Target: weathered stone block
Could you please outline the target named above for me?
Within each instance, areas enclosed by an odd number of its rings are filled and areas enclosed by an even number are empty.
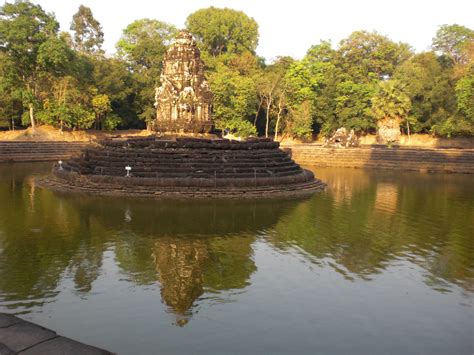
[[[56,333],[50,330],[28,322],[23,321],[5,328],[0,328],[0,343],[4,343],[7,347],[16,352],[19,352],[49,339],[56,337]]]
[[[110,352],[97,348],[66,338],[62,337],[57,337],[37,345],[21,353],[23,355],[42,355],[46,354],[57,355],[61,354],[68,355],[106,355],[111,354]]]

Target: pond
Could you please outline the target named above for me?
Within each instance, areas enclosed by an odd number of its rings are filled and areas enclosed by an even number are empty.
[[[0,165],[0,312],[9,312],[53,329],[63,335],[122,354],[230,354],[234,353],[311,354],[472,354],[474,325],[474,184],[471,175],[440,175],[343,169],[314,169],[316,175],[328,184],[328,190],[303,200],[252,201],[159,201],[103,198],[55,193],[35,186],[34,176],[50,172],[51,163]]]

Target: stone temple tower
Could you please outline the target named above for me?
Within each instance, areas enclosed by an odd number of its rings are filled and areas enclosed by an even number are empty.
[[[163,61],[163,69],[160,78],[161,86],[156,88],[155,99],[155,106],[157,110],[157,116],[153,126],[155,130],[163,132],[206,133],[211,131],[213,126],[211,118],[211,108],[212,96],[209,85],[204,76],[203,71],[204,65],[200,57],[200,52],[191,34],[186,31],[181,31],[167,51]]]

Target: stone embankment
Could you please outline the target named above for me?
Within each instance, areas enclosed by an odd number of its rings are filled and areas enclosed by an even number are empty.
[[[303,165],[321,167],[336,167],[369,168],[403,170],[426,172],[457,173],[474,173],[474,149],[460,149],[450,148],[446,149],[432,148],[426,148],[394,147],[391,148],[379,146],[363,146],[359,148],[328,148],[315,144],[282,144],[282,149],[287,149],[291,151],[291,157],[298,163]]]
[[[35,355],[46,354],[50,355],[69,354],[96,355],[104,355],[113,354],[108,351],[84,344],[57,334],[51,330],[27,321],[21,319],[13,315],[0,313],[0,355],[13,355],[17,354],[26,355]]]
[[[0,141],[0,162],[24,162],[47,161],[51,161],[63,159],[67,159],[80,153],[88,144],[87,142],[46,141]]]
[[[149,138],[140,139],[108,140],[87,148],[79,158],[71,159],[55,169],[52,177],[39,182],[56,190],[92,193],[98,195],[122,195],[161,198],[166,197],[193,198],[266,198],[307,195],[315,191],[323,189],[325,185],[321,181],[314,179],[314,174],[310,171],[303,169],[290,158],[287,153],[279,149],[279,143],[266,139],[256,139],[252,141],[240,142],[221,139],[179,138],[172,140]],[[126,167],[130,167],[129,176],[126,176]]]

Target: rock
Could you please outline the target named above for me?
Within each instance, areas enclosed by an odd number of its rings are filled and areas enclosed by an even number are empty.
[[[342,148],[355,147],[359,146],[359,139],[352,128],[348,134],[346,128],[342,127],[337,130],[331,137],[326,140],[325,146],[330,147]]]

